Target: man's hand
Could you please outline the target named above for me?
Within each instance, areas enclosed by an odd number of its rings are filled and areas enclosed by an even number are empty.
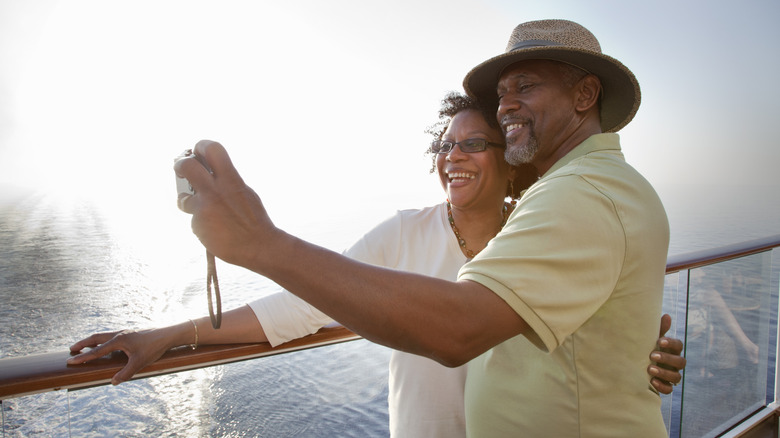
[[[177,176],[186,178],[194,190],[194,194],[180,194],[178,204],[182,211],[192,214],[192,230],[210,252],[226,262],[254,269],[263,265],[252,263],[258,258],[273,251],[258,251],[259,248],[270,248],[272,239],[281,232],[275,228],[256,193],[244,183],[223,146],[216,142],[204,140],[197,143],[194,149],[194,154],[176,161],[173,168]],[[206,162],[211,172],[196,159],[194,155]]]

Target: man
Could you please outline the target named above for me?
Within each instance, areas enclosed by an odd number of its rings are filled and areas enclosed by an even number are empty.
[[[555,436],[631,434],[638,436],[666,435],[659,418],[651,419],[651,409],[632,410],[627,407],[653,401],[641,384],[641,351],[631,351],[649,345],[656,324],[651,315],[660,309],[669,233],[667,218],[658,196],[646,180],[624,162],[616,134],[600,134],[620,129],[632,119],[639,105],[639,86],[633,74],[618,61],[602,54],[596,38],[583,27],[569,21],[549,20],[519,25],[515,30],[505,53],[491,59],[472,70],[463,82],[468,92],[484,99],[498,99],[498,118],[506,133],[508,161],[512,164],[532,163],[543,177],[523,197],[518,214],[484,255],[462,269],[458,279],[479,282],[503,298],[533,330],[525,338],[540,348],[527,348],[526,342],[507,341],[472,362],[467,384],[467,427],[479,431],[519,414],[512,409],[527,405],[520,415],[531,421],[545,420],[557,425]],[[603,363],[614,372],[610,381],[590,374]],[[518,369],[523,371],[522,387],[509,385]],[[554,410],[549,403],[533,402],[538,393],[556,401]],[[600,343],[607,349],[585,352],[581,346],[598,349]],[[609,387],[628,390],[610,392]]]
[[[669,230],[663,206],[650,185],[622,159],[616,135],[601,133],[618,130],[632,119],[639,105],[639,87],[632,73],[617,61],[601,53],[597,40],[585,28],[568,21],[552,20],[520,24],[513,33],[507,52],[476,67],[464,80],[467,91],[482,98],[498,96],[498,115],[507,136],[507,160],[534,164],[542,177],[525,194],[500,234],[462,270],[456,283],[362,264],[290,236],[273,225],[257,195],[243,182],[220,144],[202,140],[194,152],[207,162],[213,174],[194,159],[182,159],[175,164],[176,173],[189,180],[196,194],[180,196],[180,209],[193,214],[193,230],[213,255],[267,276],[366,338],[393,348],[426,356],[450,366],[470,362],[466,393],[467,427],[471,436],[667,436],[660,413],[660,399],[648,384],[645,368],[657,335]]]

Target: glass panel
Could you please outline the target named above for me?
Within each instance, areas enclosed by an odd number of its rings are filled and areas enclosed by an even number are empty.
[[[771,258],[769,252],[689,270],[688,309],[685,341],[687,364],[683,389],[681,437],[713,436],[729,428],[731,424],[763,406],[766,400],[770,318],[772,312],[770,280],[771,270]]]
[[[126,436],[177,436],[184,434],[191,436],[211,436],[208,431],[210,421],[209,414],[213,400],[212,387],[213,381],[219,379],[230,365],[205,368],[126,382],[116,386],[107,385],[70,392],[70,417],[72,436],[114,436],[120,431]]]
[[[330,437],[384,437],[389,436],[387,406],[387,375],[390,349],[363,340],[234,364],[227,366],[223,375],[211,384],[212,399],[209,414],[211,421],[208,436],[268,436],[272,437],[295,436]]]
[[[2,400],[0,406],[2,410],[2,437],[9,438],[39,436],[49,436],[54,437],[69,436],[68,407],[68,395],[66,391],[55,391],[17,398]]]
[[[386,385],[388,350],[366,341],[358,341],[318,349],[130,382],[116,387],[107,386],[72,392],[58,391],[1,401],[3,437],[104,435],[123,430],[147,436],[174,435],[182,431],[196,431],[195,435],[246,436],[264,434],[275,436],[305,432],[327,435],[383,436],[387,434]],[[774,399],[775,358],[777,334],[777,304],[780,285],[780,263],[779,250],[665,276],[663,312],[671,314],[673,325],[667,335],[685,339],[688,363],[683,384],[670,395],[662,395],[662,410],[671,437],[715,436]]]
[[[387,389],[387,373],[390,350],[364,340],[360,340],[282,355],[131,381],[117,386],[108,385],[72,391],[58,391],[6,400],[1,405],[5,424],[0,435],[6,438],[37,436],[134,436],[302,436],[376,437],[388,436]]]
[[[687,285],[687,271],[670,274],[665,277],[664,294],[664,298],[662,311],[672,317],[672,325],[666,335],[667,336],[680,339],[684,339],[686,313]],[[665,395],[661,394],[662,410],[665,424],[670,436],[679,436],[680,432],[681,405],[680,401],[681,397],[681,388],[677,386],[671,394]]]
[[[73,391],[57,391],[2,401],[4,420],[3,437],[54,436],[112,436],[120,432],[127,436],[178,436],[184,433],[190,436],[302,436],[379,437],[388,435],[387,390],[387,373],[390,350],[364,340],[360,340],[282,355],[131,381],[117,386],[108,385]]]
[[[770,289],[771,291],[769,319],[770,317],[770,329],[768,335],[769,339],[768,360],[767,399],[766,404],[768,405],[780,399],[776,394],[777,368],[778,314],[778,304],[780,297],[780,248],[774,248],[771,253],[772,263]]]

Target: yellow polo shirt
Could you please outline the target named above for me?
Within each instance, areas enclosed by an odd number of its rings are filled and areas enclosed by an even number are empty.
[[[656,437],[667,436],[660,410],[660,397],[650,385],[646,368],[658,335],[669,234],[668,220],[661,202],[651,185],[623,159],[617,134],[597,134],[588,139],[556,163],[538,182],[528,189],[502,231],[476,258],[461,269],[459,279],[482,283],[507,302],[534,330],[528,337],[518,336],[497,346],[470,362],[466,388],[466,420],[469,437],[596,437],[629,436]]]

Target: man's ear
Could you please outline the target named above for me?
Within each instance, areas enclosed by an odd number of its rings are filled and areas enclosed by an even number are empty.
[[[579,111],[584,112],[589,110],[594,107],[597,107],[602,90],[602,86],[598,77],[592,74],[588,74],[580,80],[576,86],[577,87],[578,95],[576,109]]]

